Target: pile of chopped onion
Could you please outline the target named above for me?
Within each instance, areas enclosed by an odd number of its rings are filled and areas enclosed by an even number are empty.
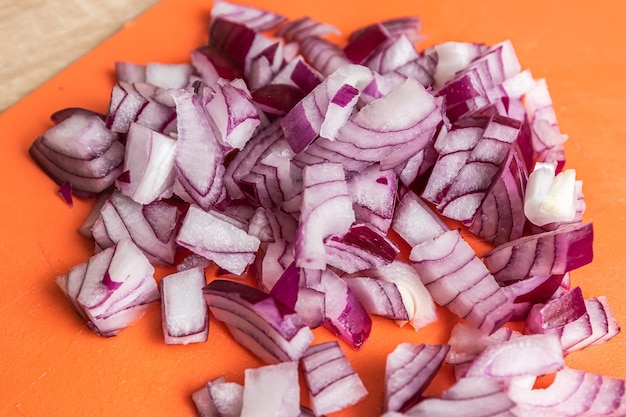
[[[447,308],[459,318],[446,345],[401,344],[387,357],[383,411],[385,417],[426,416],[626,415],[625,381],[566,367],[564,357],[571,352],[612,339],[620,330],[606,297],[585,298],[581,288],[570,283],[570,272],[592,261],[593,225],[582,221],[585,206],[581,182],[565,164],[563,142],[545,80],[536,80],[518,61],[511,41],[491,45],[449,42],[420,50],[420,18],[412,16],[373,23],[350,34],[342,46],[325,38],[338,29],[308,17],[292,21],[279,14],[220,0],[213,5],[208,41],[190,52],[189,61],[175,64],[116,62],[117,79],[105,113],[70,107],[52,115],[54,126],[37,138],[29,150],[33,158],[59,186],[63,199],[99,197],[80,232],[94,241],[94,256],[54,279],[91,330],[106,337],[115,336],[141,316],[151,302],[161,301],[164,344],[206,343],[211,319],[223,322],[234,338],[268,365],[246,371],[243,386],[218,377],[191,395],[200,416],[318,416],[342,410],[362,400],[368,391],[342,349],[360,349],[369,339],[373,314],[418,329],[437,320],[436,304]],[[457,382],[437,398],[422,395],[443,362],[454,366]],[[337,336],[336,342],[317,343],[311,330],[322,326]],[[492,246],[480,257],[465,239],[468,233]],[[547,373],[556,375],[549,387],[535,390],[536,380]],[[299,374],[305,382],[310,404],[300,404]],[[175,269],[157,284],[153,266]],[[526,322],[522,334],[508,327],[512,321]],[[207,282],[206,268],[215,265],[220,271]]]

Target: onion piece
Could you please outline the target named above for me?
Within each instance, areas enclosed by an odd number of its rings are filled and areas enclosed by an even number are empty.
[[[536,376],[553,373],[564,368],[564,357],[559,339],[556,335],[546,334],[536,334],[516,337],[504,342],[489,346],[477,356],[467,370],[466,376],[487,376],[501,381],[505,383],[515,377]],[[525,358],[521,362],[519,358]]]
[[[549,223],[560,222],[568,222],[574,220],[576,213],[576,203],[575,170],[571,169],[556,174],[557,163],[546,163],[536,162],[533,171],[529,176],[525,194],[524,212],[529,221],[538,226],[543,226]]]
[[[207,212],[192,204],[186,214],[176,238],[177,244],[213,261],[223,268],[236,275],[243,273],[246,267],[253,262],[255,254],[261,242],[255,237],[250,235],[244,230],[227,221],[215,212]]]
[[[355,212],[355,221],[367,223],[381,231],[386,233],[391,225],[397,192],[397,174],[392,170],[380,170],[379,165],[373,165],[350,177],[347,182],[348,188],[352,199],[354,212]]]
[[[271,365],[246,369],[245,374],[243,394],[243,402],[240,417],[298,417],[300,413],[300,391],[298,379],[298,361],[292,361]]]
[[[411,251],[410,258],[422,281],[431,294],[434,300],[440,305],[445,306],[456,315],[467,320],[471,324],[487,334],[491,334],[502,326],[511,317],[513,310],[512,303],[466,241],[460,235],[458,230],[450,230],[440,236],[413,247]]]
[[[562,227],[554,231],[550,231],[522,237],[498,246],[484,255],[483,260],[487,267],[499,282],[515,281],[523,279],[528,276],[563,274],[591,262],[593,255],[592,243],[593,239],[593,223],[579,223]]]
[[[440,345],[401,343],[387,356],[385,370],[385,387],[383,411],[400,411],[408,409],[421,399],[421,395],[428,385],[440,367],[449,349],[449,345]]]
[[[117,245],[92,256],[87,262],[75,266],[66,275],[55,278],[56,283],[66,295],[72,306],[87,323],[88,327],[96,333],[106,337],[114,336],[140,318],[145,312],[149,305],[160,298],[156,282],[153,277],[154,269],[139,249],[129,240],[122,240]]]
[[[503,390],[502,386],[496,381],[490,378],[482,376],[472,377],[462,378],[440,396],[442,398],[428,398],[420,402],[409,410],[404,415],[416,417],[449,417],[450,415],[468,417],[489,417],[493,416],[506,417],[515,417],[515,404]]]
[[[394,260],[399,252],[399,249],[387,238],[381,232],[367,224],[353,224],[346,233],[340,236],[331,236],[324,240],[325,251],[328,257],[327,264],[347,273],[353,273],[382,266],[388,264]]]
[[[176,104],[178,135],[174,161],[177,174],[175,188],[177,184],[183,189],[175,192],[189,202],[195,203],[207,211],[217,201],[222,191],[222,175],[224,171],[223,161],[224,157],[220,145],[212,131],[206,112],[202,107],[198,96],[186,90],[172,90],[171,94]]]
[[[391,263],[368,271],[364,271],[354,275],[355,277],[364,276],[384,281],[395,285],[400,293],[401,299],[408,316],[407,320],[397,320],[396,322],[399,326],[403,326],[408,322],[416,330],[436,321],[438,317],[435,303],[432,297],[422,282],[415,268],[406,262],[396,259]]]
[[[299,42],[301,55],[323,76],[327,77],[341,67],[351,63],[341,48],[333,43],[323,38],[315,37],[307,37]]]
[[[121,173],[124,153],[124,147],[117,139],[117,135],[108,129],[98,115],[81,112],[76,112],[48,130],[34,141],[29,149],[29,154],[48,176],[60,185],[66,182],[71,183],[73,194],[82,197],[90,197],[103,191],[112,185]]]
[[[259,8],[243,5],[233,3],[222,0],[217,0],[213,5],[211,9],[211,16],[214,20],[216,17],[232,20],[245,25],[256,31],[263,31],[272,29],[286,21],[286,17],[273,12],[270,12]]]
[[[168,136],[161,134],[139,124],[132,123],[127,134],[124,161],[124,171],[128,177],[128,181],[119,180],[116,185],[121,192],[141,204],[148,204],[158,199],[171,197],[175,178],[174,164],[176,144],[176,140]]]
[[[360,401],[367,395],[367,391],[360,378],[354,370],[336,341],[313,345],[307,349],[301,360],[301,365],[308,390],[313,411],[316,416],[341,410]]]
[[[92,235],[98,247],[102,249],[112,246],[123,239],[131,239],[154,265],[170,265],[174,263],[176,247],[175,239],[179,224],[180,213],[177,208],[161,202],[157,202],[144,206],[123,195],[118,191],[114,191],[109,198],[103,205],[100,211],[100,216],[96,221],[92,229]],[[157,218],[160,223],[154,223]]]
[[[523,416],[537,415],[537,413],[567,416],[595,416],[606,415],[617,416],[626,413],[624,380],[564,367],[556,373],[553,381],[547,388],[532,389],[522,386],[514,386],[509,389],[508,393],[511,399],[517,403],[518,415]]]
[[[370,335],[372,324],[372,320],[354,292],[350,288],[346,282],[329,269],[321,271],[319,277],[320,281],[318,285],[304,284],[325,294],[325,305],[323,326],[339,337],[355,350],[360,349]]]
[[[204,88],[202,104],[207,111],[215,128],[215,132],[219,134],[218,138],[224,146],[232,148],[242,149],[251,137],[260,123],[258,111],[252,102],[252,98],[245,83],[241,80],[234,80],[229,82],[220,78],[214,83]]]
[[[206,279],[202,268],[194,268],[165,276],[160,282],[161,290],[162,325],[164,337],[166,344],[184,344],[202,342],[207,340],[209,327],[207,306],[203,296],[202,290],[206,284]]]
[[[333,235],[340,235],[348,231],[355,219],[343,169],[340,164],[327,163],[307,166],[303,171],[303,187],[301,212],[295,245],[296,266],[315,269],[325,269],[327,261],[327,256],[323,242],[326,237]]]
[[[319,22],[312,18],[307,16],[305,16],[293,21],[288,22],[279,29],[276,33],[276,35],[282,37],[287,42],[298,42],[303,40],[308,37],[323,37],[332,34],[340,34],[339,30],[330,24]]]
[[[357,65],[346,65],[339,68],[327,77],[290,111],[280,123],[287,141],[295,153],[300,153],[314,140],[320,135],[334,141],[338,131],[350,116],[360,93],[372,79],[372,74],[367,68]]]
[[[222,280],[214,280],[203,289],[205,299],[213,316],[226,324],[236,340],[267,363],[273,363],[295,361],[299,360],[313,339],[313,334],[296,313],[273,297],[253,287],[237,282]]]
[[[376,315],[390,319],[397,320],[408,321],[409,317],[400,292],[397,285],[395,283],[384,281],[381,279],[366,277],[355,277],[345,278],[347,285],[355,294],[364,308],[369,314]]]

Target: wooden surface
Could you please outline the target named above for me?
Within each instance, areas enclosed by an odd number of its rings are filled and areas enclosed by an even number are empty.
[[[156,0],[109,0],[105,1],[93,0],[0,0],[0,109],[0,113],[10,106],[114,33],[123,27],[125,23],[133,19],[158,1]]]

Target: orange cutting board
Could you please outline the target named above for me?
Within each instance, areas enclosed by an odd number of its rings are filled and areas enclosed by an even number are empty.
[[[187,62],[189,51],[203,42],[211,3],[207,0],[165,0],[0,116],[2,201],[0,211],[0,416],[115,416],[187,417],[196,415],[189,395],[206,382],[224,374],[231,381],[242,382],[244,369],[262,364],[230,339],[221,323],[212,321],[208,343],[170,347],[162,342],[159,305],[155,304],[142,319],[110,340],[94,335],[75,314],[52,279],[92,255],[92,243],[76,233],[93,201],[76,201],[71,209],[56,194],[57,186],[42,173],[26,154],[30,143],[50,126],[49,115],[57,109],[74,105],[105,112],[112,83],[114,60],[141,62]],[[317,0],[313,2],[270,0],[251,0],[247,3],[278,11],[292,18],[308,15],[338,27],[344,33],[376,20],[410,14],[423,17],[424,46],[448,40],[494,43],[510,38],[524,68],[530,68],[536,78],[547,78],[562,131],[570,135],[566,145],[567,167],[576,169],[578,178],[583,180],[587,209],[583,219],[595,223],[594,262],[572,273],[572,284],[581,286],[586,297],[607,295],[617,318],[626,324],[625,243],[626,177],[624,170],[626,154],[626,26],[623,21],[626,2],[483,1],[479,2],[402,0],[379,2],[359,0]],[[440,322],[417,332],[383,320],[375,320],[371,337],[357,353],[342,345],[371,394],[363,402],[333,416],[376,416],[380,414],[385,357],[400,341],[445,343],[454,319],[442,309]],[[568,356],[570,366],[626,379],[625,336],[619,335],[609,342]],[[451,371],[445,367],[426,393],[437,394],[451,382]],[[334,339],[324,328],[315,331],[317,342]]]

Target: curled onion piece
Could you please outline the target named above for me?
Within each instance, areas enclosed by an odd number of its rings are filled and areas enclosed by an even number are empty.
[[[148,204],[158,199],[171,197],[175,178],[174,162],[176,145],[176,140],[168,136],[161,134],[139,124],[131,123],[126,140],[126,145],[124,159],[124,168],[125,178],[118,180],[117,187],[121,192],[141,204]]]
[[[399,326],[403,326],[408,322],[416,330],[436,321],[438,317],[435,303],[431,295],[422,282],[415,268],[402,260],[397,259],[390,263],[372,270],[362,272],[355,275],[357,277],[364,276],[387,282],[395,285],[400,293],[402,303],[407,313],[408,318],[405,320],[397,320],[396,322]]]
[[[401,343],[387,356],[385,370],[385,390],[383,407],[384,411],[399,411],[408,409],[421,399],[421,395],[428,385],[440,367],[449,349],[449,345],[441,345]]]
[[[200,98],[196,95],[186,90],[172,90],[171,94],[176,104],[178,137],[174,159],[177,175],[174,192],[187,201],[197,204],[207,211],[218,199],[222,191],[222,176],[224,172],[223,160],[224,156],[220,145],[211,128],[207,114],[201,105]],[[176,189],[177,184],[181,189]]]
[[[587,337],[568,347],[566,352],[569,352],[582,349],[592,344],[601,344],[611,339],[620,333],[620,327],[605,296],[599,296],[586,299],[584,301],[590,329],[590,333]]]
[[[406,162],[415,154],[429,145],[441,120],[441,114],[438,102],[420,83],[412,79],[407,79],[404,83],[388,94],[365,105],[344,124],[334,141],[320,137],[303,152],[295,158],[304,162],[306,157],[311,157],[343,164],[346,171],[357,172],[377,163],[381,164],[381,169],[389,169]]]
[[[349,195],[343,169],[340,164],[326,163],[308,166],[302,171],[303,179],[302,205],[295,246],[295,253],[296,265],[300,267],[318,269],[325,269],[327,261],[327,255],[324,246],[324,239],[332,235],[340,235],[346,232],[355,220],[351,199]]]
[[[502,386],[496,381],[490,378],[481,376],[463,378],[458,381],[438,398],[426,398],[410,409],[403,415],[417,417],[448,417],[452,415],[467,417],[489,417],[493,416],[504,417],[515,417],[515,404],[504,391]]]
[[[222,280],[214,280],[203,289],[204,296],[211,312],[215,318],[225,323],[237,341],[267,363],[273,363],[295,361],[299,360],[312,341],[313,334],[296,313],[270,295],[250,286],[237,282]]]
[[[240,417],[298,417],[300,413],[300,390],[298,378],[298,361],[290,361],[281,363],[246,369],[245,374],[243,394],[243,402]]]
[[[223,268],[236,275],[243,273],[247,266],[253,262],[255,254],[261,242],[255,237],[250,235],[244,230],[229,222],[224,216],[214,212],[207,212],[196,206],[191,205],[184,218],[176,239],[177,244],[213,261]]]
[[[591,262],[593,255],[592,245],[593,235],[593,225],[589,223],[579,223],[562,227],[556,230],[522,237],[499,246],[487,253],[483,258],[484,263],[499,282],[513,281],[520,280],[528,276],[563,274]]]
[[[508,394],[517,405],[517,416],[533,416],[538,414],[566,416],[616,416],[623,415],[626,411],[624,380],[565,367],[557,372],[553,381],[547,388],[531,389],[522,385],[515,385],[509,389]]]
[[[360,378],[354,370],[336,341],[333,341],[310,346],[304,354],[301,360],[301,364],[308,390],[312,408],[316,416],[341,410],[360,401],[367,395],[367,391]]]
[[[440,305],[445,306],[458,316],[465,319],[471,324],[487,334],[491,334],[508,321],[512,314],[513,307],[511,302],[484,265],[469,245],[460,235],[458,230],[450,230],[438,237],[415,246],[411,251],[410,258],[422,281],[428,289],[435,301]]]
[[[507,341],[489,346],[477,356],[467,370],[466,376],[487,376],[501,381],[505,383],[516,377],[533,376],[548,374],[561,370],[564,366],[563,353],[559,339],[556,335],[546,334],[537,334],[533,335],[525,335],[513,338]],[[525,358],[521,362],[519,358]]]
[[[94,114],[88,114],[81,112],[76,112],[49,129],[41,136],[37,138],[29,148],[29,154],[47,175],[60,185],[66,182],[71,183],[73,193],[78,196],[90,197],[103,191],[112,185],[122,172],[124,153],[124,147],[117,139],[117,135],[108,129],[100,117]]]
[[[161,280],[161,293],[162,325],[164,337],[166,344],[184,344],[202,342],[207,340],[209,327],[207,306],[203,296],[202,288],[207,284],[203,268],[193,268],[168,275]]]

